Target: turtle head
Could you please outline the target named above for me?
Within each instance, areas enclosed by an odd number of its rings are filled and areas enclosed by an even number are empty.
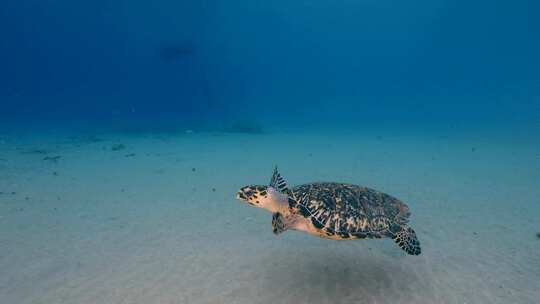
[[[236,194],[236,198],[249,204],[255,206],[261,207],[264,203],[264,201],[268,199],[268,187],[260,185],[249,185],[241,188]]]
[[[256,185],[249,185],[241,188],[236,194],[236,198],[253,206],[266,209],[272,212],[276,212],[276,210],[280,210],[283,203],[288,203],[287,197],[283,194],[279,193],[277,190],[270,186]]]

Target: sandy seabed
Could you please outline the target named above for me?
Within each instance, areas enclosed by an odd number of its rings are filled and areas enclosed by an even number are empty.
[[[238,134],[198,133],[161,135],[143,134],[105,134],[68,137],[57,134],[21,137],[6,135],[0,138],[0,302],[12,304],[35,303],[347,303],[538,303],[540,299],[540,240],[534,235],[540,231],[540,142],[533,133],[530,139],[479,135],[395,135],[390,132],[342,133],[289,132],[276,134]],[[411,222],[422,244],[422,256],[408,256],[389,240],[332,242],[291,230],[277,237],[271,233],[271,215],[263,210],[248,207],[233,198],[237,189],[246,184],[267,184],[275,163],[291,185],[315,181],[335,181],[356,183],[384,191],[405,201],[412,211]]]

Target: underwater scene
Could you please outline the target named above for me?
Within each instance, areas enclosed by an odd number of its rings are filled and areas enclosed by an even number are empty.
[[[413,304],[540,303],[540,3],[533,1],[430,0],[282,1],[236,0],[76,1],[3,0],[0,9],[0,304],[120,303],[139,304],[392,303]]]

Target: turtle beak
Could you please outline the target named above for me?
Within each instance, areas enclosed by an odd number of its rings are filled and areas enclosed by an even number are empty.
[[[236,194],[236,198],[240,200],[249,202],[249,199],[251,191],[249,188],[249,186],[248,186],[240,189]]]
[[[240,200],[247,200],[246,196],[245,196],[244,192],[240,191],[239,190],[236,194],[236,198]]]
[[[255,205],[252,200],[253,199],[254,191],[252,186],[246,186],[242,188],[236,193],[236,198],[251,205]]]

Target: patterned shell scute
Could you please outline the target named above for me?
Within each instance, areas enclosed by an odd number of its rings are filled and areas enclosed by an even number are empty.
[[[312,183],[298,186],[292,189],[296,200],[291,202],[291,207],[304,216],[312,221],[313,225],[328,235],[334,235],[344,238],[352,237],[363,238],[382,238],[387,231],[395,229],[396,225],[406,224],[410,215],[407,205],[390,195],[368,188],[350,184],[334,183]]]

